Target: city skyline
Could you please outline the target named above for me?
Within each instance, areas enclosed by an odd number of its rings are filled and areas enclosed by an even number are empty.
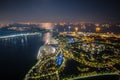
[[[108,22],[112,23],[116,22],[120,22],[120,11],[119,3],[118,1],[102,0],[99,1],[95,0],[88,1],[86,0],[1,0],[0,3],[0,24],[2,23],[19,22]]]

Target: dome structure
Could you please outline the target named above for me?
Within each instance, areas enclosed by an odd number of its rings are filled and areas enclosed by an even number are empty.
[[[41,46],[38,52],[37,59],[40,59],[44,57],[45,56],[52,54],[54,54],[56,50],[55,49],[55,48],[51,46],[46,44],[46,45]]]

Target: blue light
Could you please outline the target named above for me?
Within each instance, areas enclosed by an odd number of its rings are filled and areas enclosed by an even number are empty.
[[[56,62],[58,66],[61,66],[64,59],[62,58],[64,58],[64,54],[60,53],[56,56]]]
[[[72,38],[71,37],[68,41],[68,43],[74,43],[74,39]]]

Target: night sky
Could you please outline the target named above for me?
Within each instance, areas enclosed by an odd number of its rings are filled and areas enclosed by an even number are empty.
[[[120,22],[120,2],[117,1],[119,0],[0,0],[0,23],[15,22],[81,22],[79,21],[86,22]]]

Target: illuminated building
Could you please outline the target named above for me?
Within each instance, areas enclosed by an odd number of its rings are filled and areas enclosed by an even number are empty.
[[[58,66],[61,66],[64,59],[63,60],[64,54],[60,53],[56,56],[56,62]]]
[[[75,27],[75,32],[78,32],[78,27]]]
[[[69,33],[70,31],[71,26],[67,27],[69,28]]]
[[[37,57],[37,59],[40,59],[44,57],[45,56],[55,53],[55,48],[47,44],[48,45],[44,45],[40,47]]]
[[[100,32],[101,28],[100,27],[96,27],[96,32]]]

